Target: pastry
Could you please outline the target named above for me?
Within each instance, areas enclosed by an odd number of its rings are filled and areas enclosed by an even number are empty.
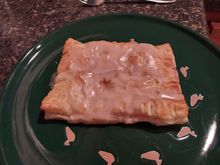
[[[82,43],[71,38],[69,38],[65,43],[61,59],[57,69],[56,75],[53,81],[53,88],[43,100],[40,107],[45,113],[45,119],[56,119],[65,120],[70,123],[99,124],[113,124],[120,123],[131,124],[139,122],[149,122],[157,126],[165,125],[182,124],[188,122],[188,107],[180,86],[174,55],[170,44],[164,44],[156,46],[145,43],[138,43],[133,40],[129,42],[92,41],[86,43]]]

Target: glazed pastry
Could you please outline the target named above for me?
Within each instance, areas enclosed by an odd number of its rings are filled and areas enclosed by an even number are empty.
[[[41,108],[45,113],[45,119],[58,119],[65,120],[71,123],[98,124],[114,124],[119,123],[132,124],[138,122],[149,122],[155,125],[165,125],[182,124],[188,122],[188,107],[181,90],[174,56],[170,45],[166,44],[155,46],[145,43],[138,43],[133,40],[129,42],[92,41],[85,43],[81,43],[71,38],[66,41],[64,47],[62,57],[57,69],[57,73],[53,81],[53,85],[52,89],[44,99],[41,104]]]

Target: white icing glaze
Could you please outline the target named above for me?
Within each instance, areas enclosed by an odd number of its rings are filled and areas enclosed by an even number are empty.
[[[109,112],[113,109],[124,109],[131,113],[136,109],[141,107],[142,104],[148,100],[161,99],[168,99],[179,100],[183,99],[182,93],[176,91],[181,91],[179,84],[172,87],[171,76],[179,77],[175,69],[175,64],[171,65],[167,65],[166,62],[173,61],[173,59],[169,59],[158,49],[152,45],[143,43],[138,44],[134,41],[132,41],[128,44],[121,45],[104,41],[92,41],[78,46],[78,49],[71,57],[70,65],[68,73],[62,73],[64,77],[73,77],[73,75],[77,76],[81,79],[83,84],[81,90],[83,94],[83,98],[80,98],[83,104],[84,114],[75,114],[70,117],[77,122],[80,122],[81,117],[87,115],[88,122],[94,118],[102,120],[103,119],[107,120],[113,117]],[[135,119],[128,118],[124,123],[131,123],[135,122]],[[71,109],[75,109],[75,102],[70,100]],[[70,89],[70,99],[75,97],[75,93]],[[167,87],[163,86],[169,82],[171,87]],[[61,75],[57,80],[63,78]],[[71,88],[75,90],[74,84]],[[69,74],[72,76],[65,76]],[[175,81],[174,84],[178,84]],[[177,87],[180,90],[176,90]]]

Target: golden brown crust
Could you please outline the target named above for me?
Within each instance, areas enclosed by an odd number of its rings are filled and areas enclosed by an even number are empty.
[[[72,39],[73,38],[68,38],[70,39],[67,39],[64,45],[62,57],[58,66],[57,71],[59,73],[63,72],[67,70],[70,64],[70,60],[71,56],[70,52],[73,46],[79,46],[83,45],[81,43],[77,41]]]
[[[62,81],[54,85],[53,88],[43,100],[41,104],[40,108],[46,112],[52,113],[56,113],[64,115],[68,115],[70,113],[65,109],[69,109],[68,99],[68,94],[67,89],[68,91],[68,85],[69,85],[67,81]],[[68,108],[66,108],[67,106]]]

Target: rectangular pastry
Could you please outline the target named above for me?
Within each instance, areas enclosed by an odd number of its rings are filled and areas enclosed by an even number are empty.
[[[112,124],[121,123],[130,124],[138,122],[149,122],[155,125],[165,125],[182,124],[188,121],[188,107],[180,87],[178,73],[177,74],[175,59],[170,45],[166,44],[155,46],[145,43],[138,43],[133,40],[129,42],[120,42],[94,41],[83,43],[76,41],[70,37],[65,43],[61,60],[58,66],[56,75],[53,81],[53,85],[52,89],[44,99],[41,104],[41,108],[45,113],[45,119],[56,119],[65,120],[70,123],[99,124]]]

